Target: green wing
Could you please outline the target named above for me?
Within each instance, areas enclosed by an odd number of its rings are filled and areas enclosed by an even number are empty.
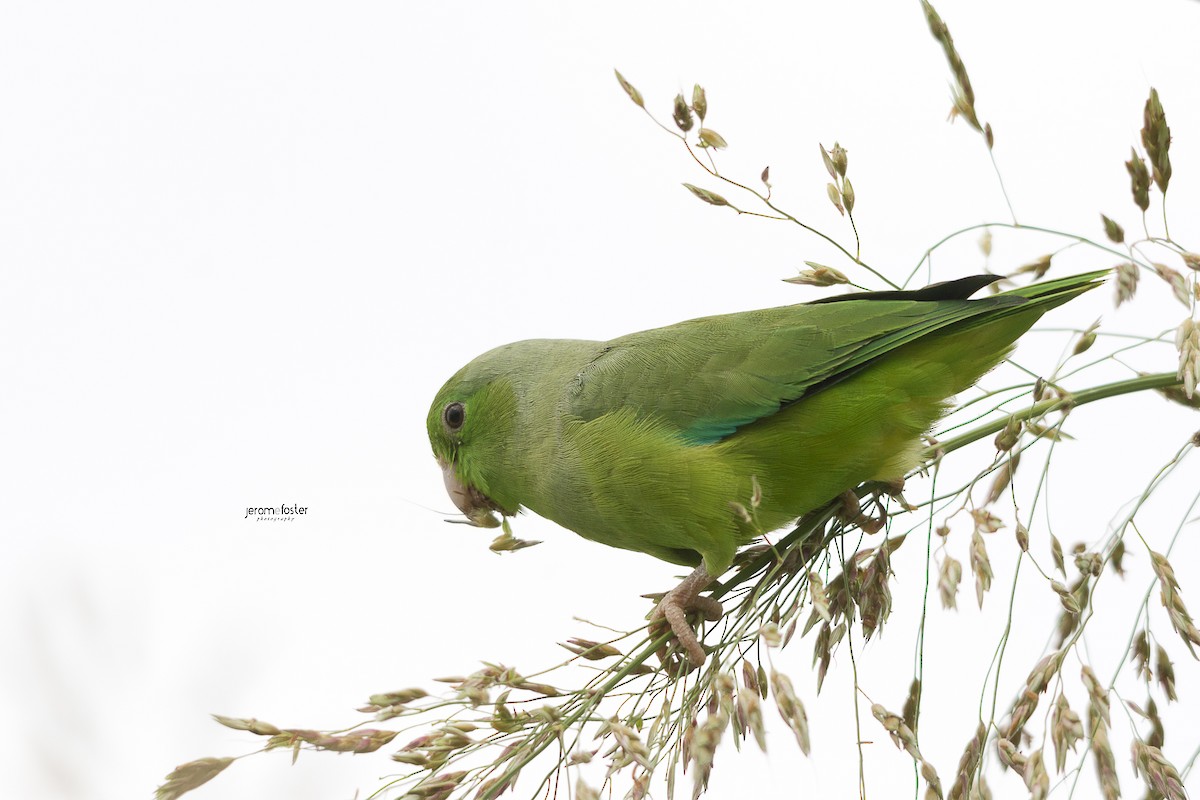
[[[577,375],[568,390],[567,411],[585,421],[624,408],[633,408],[639,417],[652,417],[674,426],[688,443],[700,445],[720,441],[744,425],[777,413],[780,409],[853,374],[893,350],[928,335],[954,326],[966,329],[1036,305],[1042,312],[1092,287],[1106,271],[1043,283],[972,301],[965,298],[996,277],[978,276],[909,292],[882,292],[840,296],[813,303],[703,318],[613,339]]]

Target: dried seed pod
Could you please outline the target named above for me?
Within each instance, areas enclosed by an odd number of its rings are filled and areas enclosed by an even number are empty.
[[[987,736],[987,730],[981,723],[965,748],[958,765],[956,779],[948,794],[948,800],[966,800],[976,796],[975,790],[978,785],[975,781],[976,775],[983,753],[983,749]]]
[[[985,498],[985,504],[989,505],[1000,499],[1005,491],[1009,486],[1020,462],[1020,452],[1014,452],[1000,466],[996,473]]]
[[[975,111],[975,96],[963,62],[954,44],[948,28],[938,13],[927,0],[922,0],[922,6],[932,35],[942,46],[955,80],[955,86],[953,91],[954,103],[951,115],[964,117],[970,125],[978,131],[984,132]],[[993,137],[989,128],[986,134],[990,148]]]
[[[1186,800],[1187,794],[1178,771],[1163,754],[1159,747],[1135,740],[1132,746],[1135,776],[1141,775],[1149,790],[1167,800]]]
[[[978,529],[973,533],[970,551],[970,564],[975,577],[976,592],[978,605],[981,609],[984,595],[990,588],[993,576],[991,565],[983,538]]]
[[[805,264],[813,268],[809,270],[802,270],[798,276],[792,278],[784,279],[784,282],[802,285],[809,285],[823,287],[849,283],[849,279],[842,273],[834,268],[822,265],[816,262],[806,261]]]
[[[838,175],[844,178],[848,167],[848,155],[846,150],[836,141],[830,153],[830,157],[834,167]]]
[[[1119,306],[1134,297],[1140,276],[1137,266],[1131,262],[1124,262],[1116,266],[1116,299],[1115,304]]]
[[[1087,351],[1095,343],[1096,337],[1095,332],[1099,326],[1100,320],[1096,320],[1092,325],[1085,329],[1076,343],[1073,349],[1073,355],[1078,355]]]
[[[1161,553],[1150,551],[1152,566],[1160,584],[1160,598],[1172,622],[1173,626],[1191,652],[1195,655],[1194,645],[1200,645],[1200,631],[1196,628],[1179,592],[1179,585],[1170,562]]]
[[[625,79],[619,71],[614,69],[614,73],[618,81],[622,88],[633,102],[641,108],[645,107],[643,95],[636,88]]]
[[[1131,150],[1131,160],[1124,162],[1131,179],[1131,191],[1136,205],[1141,209],[1143,213],[1147,211],[1149,206],[1149,192],[1150,176],[1145,162],[1132,147]]]
[[[166,781],[156,789],[156,800],[175,800],[184,794],[206,783],[227,768],[236,759],[228,757],[224,758],[202,758],[179,765],[167,776]]]
[[[995,532],[1004,526],[1002,520],[992,512],[985,508],[971,509],[971,515],[977,532],[990,534]]]
[[[808,577],[808,586],[814,614],[828,624],[832,622],[832,616],[828,596],[822,580],[816,572],[809,572]]]
[[[987,228],[981,236],[978,243],[981,251],[986,258],[989,257],[992,251],[993,238],[991,230]]]
[[[811,749],[807,717],[802,703],[795,694],[792,684],[788,676],[772,670],[771,677],[771,689],[774,694],[777,709],[784,721],[793,732],[799,747],[804,754],[808,755]]]
[[[1035,280],[1041,279],[1048,271],[1051,265],[1053,254],[1046,254],[1041,256],[1033,261],[1023,265],[1014,271],[1013,276],[1032,273]]]
[[[1062,547],[1057,537],[1052,534],[1050,536],[1052,557],[1056,567],[1065,578],[1066,575],[1065,570],[1065,566]]]
[[[1153,267],[1157,276],[1170,286],[1175,297],[1186,307],[1191,308],[1192,293],[1185,278],[1180,272],[1160,263],[1154,263]]]
[[[1189,316],[1181,323],[1176,332],[1176,345],[1180,354],[1179,366],[1177,376],[1182,381],[1185,395],[1190,400],[1194,397],[1197,383],[1200,378],[1200,325]]]
[[[681,184],[690,191],[694,196],[711,205],[718,206],[728,206],[730,205],[724,197],[716,193],[693,185],[688,183]]]
[[[1111,241],[1118,244],[1124,242],[1124,232],[1122,226],[1110,218],[1103,214],[1101,214],[1102,221],[1107,238]]]
[[[956,598],[958,586],[962,575],[962,566],[960,562],[952,557],[947,556],[943,561],[942,566],[939,572],[938,588],[943,607],[949,609],[957,609]]]
[[[718,149],[723,149],[728,146],[726,140],[718,133],[711,129],[702,127],[699,132],[700,146]]]
[[[1124,577],[1124,572],[1123,561],[1126,550],[1125,544],[1123,539],[1118,539],[1110,551],[1109,560],[1113,570],[1118,576]]]
[[[918,715],[921,692],[921,681],[915,677],[910,685],[909,691],[907,696],[901,713],[904,721],[914,732],[918,730]]]
[[[692,109],[702,123],[706,116],[708,108],[705,90],[699,84],[695,84],[693,89],[692,102]]]
[[[739,717],[744,717],[746,726],[752,734],[761,751],[765,753],[767,750],[765,728],[763,720],[760,696],[754,692],[740,692],[737,697]]]
[[[1079,614],[1081,610],[1079,605],[1074,596],[1065,586],[1054,579],[1051,583],[1051,588],[1059,595],[1061,604],[1066,611],[1072,614]]]
[[[1148,631],[1143,629],[1134,637],[1133,652],[1133,663],[1135,671],[1140,678],[1147,682],[1151,679],[1150,660],[1150,645]]]
[[[558,643],[564,648],[588,660],[601,660],[605,658],[623,655],[621,651],[614,646],[576,637],[571,639],[566,643]]]
[[[1023,771],[1026,762],[1026,758],[1016,747],[1009,738],[1001,737],[996,741],[997,755],[1001,763],[1006,766],[1019,772]]]
[[[275,725],[252,718],[233,718],[215,714],[211,716],[215,721],[231,729],[248,731],[257,735],[265,735],[272,736],[281,732]]]
[[[694,125],[694,118],[685,98],[682,94],[677,94],[673,102],[672,116],[678,128],[685,133],[691,130]]]
[[[1006,452],[1012,449],[1019,441],[1022,426],[1021,421],[1014,416],[1009,418],[1005,426],[997,435],[994,440],[995,447],[1002,452]]]
[[[1165,729],[1157,708],[1157,705],[1152,698],[1148,698],[1146,712],[1146,717],[1151,725],[1151,731],[1146,740],[1147,744],[1157,747],[1161,747],[1165,740]]]
[[[600,792],[584,782],[583,778],[579,777],[575,786],[575,797],[579,800],[600,800]]]
[[[928,785],[927,798],[931,796],[940,800],[943,795],[940,779],[933,765],[926,761],[920,760],[920,772],[922,776],[926,781]]]
[[[1161,645],[1156,645],[1155,671],[1158,683],[1170,702],[1177,700],[1175,685],[1175,671],[1167,653]]]
[[[746,690],[758,694],[759,692],[759,684],[756,670],[751,665],[748,660],[743,660],[741,668],[742,670],[742,687]]]
[[[1041,748],[1027,756],[1025,767],[1022,772],[1022,777],[1027,787],[1030,791],[1032,800],[1043,800],[1049,792],[1049,779],[1045,769]]]
[[[845,210],[843,206],[840,192],[834,183],[827,183],[827,195],[833,205],[836,207],[840,214],[845,215]]]
[[[1051,737],[1054,745],[1056,769],[1059,774],[1063,772],[1068,751],[1074,751],[1076,744],[1085,737],[1081,719],[1070,707],[1064,694],[1060,693],[1051,715]]]
[[[1152,166],[1155,183],[1164,194],[1167,190],[1172,171],[1168,153],[1170,142],[1170,131],[1165,118],[1165,114],[1156,89],[1151,88],[1149,97],[1144,107],[1144,123],[1141,133],[1141,138]]]
[[[836,168],[830,155],[823,145],[819,145],[821,151],[823,163],[831,179],[836,180],[838,176]]]
[[[1089,735],[1091,736],[1091,748],[1094,756],[1097,774],[1103,795],[1106,800],[1118,800],[1121,795],[1119,781],[1116,771],[1115,760],[1108,737],[1107,725],[1091,718],[1093,725]]]

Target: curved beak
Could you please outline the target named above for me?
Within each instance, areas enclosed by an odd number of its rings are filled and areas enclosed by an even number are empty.
[[[491,500],[476,489],[463,483],[455,473],[453,463],[438,458],[438,463],[442,467],[444,481],[447,492],[455,506],[463,512],[470,524],[479,527],[492,528],[501,526],[501,522],[492,512],[495,507]]]

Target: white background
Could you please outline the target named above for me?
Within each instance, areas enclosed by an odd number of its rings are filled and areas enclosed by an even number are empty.
[[[506,558],[487,551],[492,533],[442,523],[451,510],[424,435],[426,405],[443,380],[472,356],[502,342],[541,335],[599,339],[696,316],[811,299],[818,291],[779,283],[812,259],[850,271],[829,247],[798,229],[704,206],[679,186],[684,180],[719,190],[622,94],[611,73],[618,66],[668,123],[671,97],[699,80],[709,91],[709,124],[730,142],[722,168],[749,182],[769,163],[778,201],[802,219],[848,242],[849,231],[828,202],[817,143],[847,147],[865,259],[894,276],[906,275],[929,245],[963,226],[1010,219],[984,147],[966,124],[947,124],[949,71],[916,2],[772,3],[394,3],[8,3],[0,19],[0,523],[5,547],[0,572],[0,740],[7,797],[145,798],[176,763],[252,750],[251,738],[210,722],[210,711],[305,727],[345,727],[367,695],[473,669],[482,658],[533,670],[562,656],[554,642],[592,633],[574,614],[627,629],[649,608],[637,595],[670,587],[678,570],[643,556],[604,549],[528,516],[516,520],[516,535],[546,543]],[[1138,231],[1124,166],[1150,85],[1159,89],[1175,139],[1170,207],[1175,236],[1194,250],[1200,186],[1200,4],[1186,0],[986,4],[944,0],[938,5],[964,56],[1020,221],[1102,238],[1099,211]],[[1063,542],[1100,542],[1108,522],[1198,426],[1196,414],[1146,396],[1079,411],[1070,430],[1083,440],[1062,449],[1053,495]],[[809,707],[815,742],[812,761],[797,756],[785,731],[773,734],[771,758],[721,751],[711,796],[851,796],[857,776],[848,659],[839,657],[818,700],[806,640],[777,655]],[[1014,550],[1008,529],[989,540],[998,582],[980,614],[967,575],[957,613],[934,610],[926,653],[929,686],[923,747],[948,783],[975,719],[982,678],[1003,623]],[[349,798],[392,770],[387,748],[375,757],[275,754],[240,762],[194,797]],[[922,542],[897,561],[897,616],[859,658],[863,689],[897,712],[912,674],[912,643],[924,580]],[[1108,331],[1158,331],[1179,323],[1183,310],[1150,275],[1134,308],[1113,312],[1108,288],[1047,320],[1049,327],[1083,327],[1103,313]],[[998,231],[990,265],[969,234],[936,258],[933,279],[1015,267],[1064,241]],[[1040,579],[1019,609],[1000,702],[1003,707],[1041,651],[1057,605]],[[864,714],[869,795],[911,797],[912,767]],[[1163,494],[1161,550],[1199,481],[1193,458]],[[1155,629],[1172,650],[1185,703],[1200,676],[1161,616]],[[1168,730],[1167,754],[1182,767],[1200,740],[1182,714]],[[306,505],[307,516],[287,524],[243,520],[246,506]],[[1052,274],[1111,266],[1116,257],[1075,248]],[[1033,337],[1022,358],[1049,370],[1065,339]],[[1186,597],[1200,610],[1200,586],[1182,565],[1200,552],[1185,541],[1177,557]],[[1124,644],[1132,611],[1088,640]],[[1115,710],[1117,760],[1127,760],[1129,718]],[[1142,550],[1126,602],[1138,601],[1149,577]],[[1174,370],[1172,349],[1160,347],[1142,369]],[[969,529],[958,527],[949,547],[965,565]],[[992,787],[1019,797],[1021,781],[1009,773]],[[1110,651],[1097,669],[1106,679],[1116,666]],[[1035,531],[1034,551],[1046,562],[1046,538]],[[1094,792],[1089,762],[1079,791]]]

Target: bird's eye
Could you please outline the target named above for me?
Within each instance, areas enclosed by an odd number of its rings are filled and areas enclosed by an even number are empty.
[[[465,410],[462,403],[454,402],[447,405],[443,412],[443,420],[447,428],[451,430],[457,430],[462,427],[465,420]]]

